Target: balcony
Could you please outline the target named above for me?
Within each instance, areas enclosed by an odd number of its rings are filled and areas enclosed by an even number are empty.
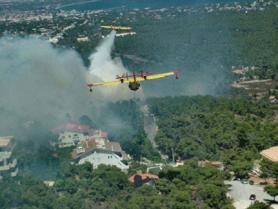
[[[15,168],[17,164],[17,160],[15,159],[13,159],[12,162],[9,163],[5,165],[0,166],[0,172],[8,171],[13,168]]]

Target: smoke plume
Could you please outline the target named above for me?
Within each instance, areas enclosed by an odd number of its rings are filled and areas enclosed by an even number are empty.
[[[115,57],[117,58],[112,59],[111,55],[114,45],[115,38],[116,32],[112,31],[108,36],[104,38],[104,39],[96,49],[95,53],[93,53],[90,57],[91,64],[89,70],[92,75],[97,77],[103,80],[110,80],[115,79],[115,73],[121,75],[119,74],[127,73],[128,71],[123,65],[120,59],[120,58]]]
[[[112,32],[109,36],[104,39],[96,49],[96,51],[90,56],[91,64],[88,71],[84,66],[80,57],[74,50],[54,48],[47,40],[43,40],[35,36],[25,38],[13,37],[5,37],[0,39],[0,93],[1,97],[0,102],[0,127],[1,135],[6,134],[13,134],[20,133],[20,129],[31,126],[35,122],[40,122],[44,128],[51,129],[61,123],[71,120],[76,121],[83,115],[87,115],[96,121],[100,118],[108,118],[102,120],[102,125],[112,126],[110,124],[117,124],[117,128],[121,124],[121,120],[112,115],[108,115],[103,113],[107,103],[113,101],[117,101],[136,97],[141,94],[131,92],[126,84],[113,87],[96,87],[91,94],[86,87],[86,81],[102,81],[113,80],[117,74],[119,75],[128,72],[119,58],[112,59],[111,54],[113,47],[116,32]]]
[[[86,71],[77,53],[72,50],[68,50],[54,49],[48,41],[42,40],[37,37],[22,38],[10,37],[5,37],[0,40],[0,61],[1,65],[0,74],[0,93],[1,97],[0,102],[0,130],[9,134],[18,128],[18,124],[27,126],[34,121],[39,121],[44,123],[44,125],[57,124],[67,118],[75,118],[89,111],[91,100],[85,84]]]
[[[112,58],[111,54],[114,46],[116,32],[112,31],[108,36],[104,38],[93,54],[90,57],[91,64],[89,68],[89,71],[91,75],[88,82],[92,83],[102,81],[108,81],[115,80],[116,75],[120,76],[124,74],[129,72],[124,66],[120,58],[118,57]],[[106,101],[115,101],[119,100],[135,98],[139,97],[143,97],[142,89],[135,93],[129,91],[127,84],[121,84],[123,85],[106,87],[97,88],[99,87],[94,88],[94,92],[99,93],[100,97],[104,97]]]

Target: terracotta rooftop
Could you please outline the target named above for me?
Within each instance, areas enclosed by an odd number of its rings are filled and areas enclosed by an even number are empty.
[[[219,167],[223,166],[223,163],[218,161],[212,161],[208,163],[208,164],[212,166]]]
[[[106,149],[116,152],[122,152],[122,149],[119,143],[115,142],[110,142],[106,143]]]
[[[89,126],[76,123],[69,123],[62,125],[57,128],[52,131],[54,132],[67,131],[80,132],[87,132],[91,130],[91,127]]]
[[[145,182],[149,180],[156,180],[160,178],[156,175],[155,175],[148,173],[144,173],[142,174],[135,174],[129,177],[128,180],[132,183],[134,183],[134,180],[135,176],[141,176],[143,182]]]
[[[278,162],[278,146],[273,146],[275,147],[272,147],[268,149],[266,149],[260,152],[261,155],[269,160],[274,162]]]
[[[77,158],[84,153],[89,152],[95,148],[96,148],[96,142],[94,138],[92,137],[91,137],[86,140],[81,141],[79,145],[79,147],[83,148],[83,152],[78,152],[78,149],[74,149],[71,154],[72,158],[75,159]]]
[[[205,160],[197,162],[200,164],[198,165],[205,166],[206,165],[216,167],[220,167],[224,166],[223,162],[217,161],[212,161]]]

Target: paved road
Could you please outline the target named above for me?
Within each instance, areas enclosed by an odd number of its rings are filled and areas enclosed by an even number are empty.
[[[251,194],[255,194],[256,195],[256,199],[261,202],[265,202],[266,199],[272,200],[273,198],[266,193],[263,189],[263,186],[255,185],[244,184],[239,181],[225,181],[225,184],[229,184],[231,185],[229,195],[233,198],[234,202],[233,204],[236,209],[245,209],[249,206],[251,202],[250,202],[249,198]],[[278,205],[276,204],[271,206],[275,209],[278,209]]]

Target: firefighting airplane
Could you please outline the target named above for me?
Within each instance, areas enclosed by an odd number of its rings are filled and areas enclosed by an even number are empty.
[[[92,88],[98,86],[112,86],[121,84],[125,83],[129,83],[128,84],[129,89],[133,91],[137,91],[140,87],[140,83],[141,81],[159,79],[168,77],[174,75],[178,80],[179,76],[179,70],[175,70],[175,71],[166,72],[166,73],[155,74],[148,72],[144,72],[138,73],[132,72],[134,73],[130,74],[127,73],[120,76],[117,75],[116,78],[117,80],[112,81],[108,81],[96,83],[92,83],[88,84],[87,85],[90,91],[91,92],[92,92]]]
[[[109,25],[105,25],[103,26],[99,26],[102,28],[116,30],[130,30],[133,28],[129,27],[117,26]]]

